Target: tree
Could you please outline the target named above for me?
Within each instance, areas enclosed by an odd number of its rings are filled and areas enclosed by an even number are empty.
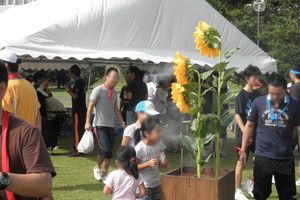
[[[300,63],[300,0],[268,0],[266,10],[261,15],[261,31],[259,36],[260,42],[260,47],[272,57],[277,60],[278,69],[278,73],[283,74],[287,76],[290,66],[296,63]],[[256,13],[251,7],[245,6],[253,1],[243,0],[208,0],[209,3],[253,41],[256,42],[257,32],[256,33],[257,22]]]

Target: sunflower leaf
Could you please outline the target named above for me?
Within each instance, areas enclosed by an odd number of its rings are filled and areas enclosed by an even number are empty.
[[[218,72],[222,71],[226,68],[229,63],[230,62],[221,62],[219,63],[214,66],[214,70],[218,71]]]
[[[227,52],[224,56],[225,59],[229,59],[236,51],[240,50],[240,48],[236,48],[234,49],[233,49]]]
[[[227,80],[227,78],[234,74],[234,72],[238,69],[236,68],[229,68],[231,69],[227,69],[224,73],[223,80]]]
[[[201,74],[201,78],[202,80],[206,80],[210,75],[211,77],[211,75],[214,71],[215,70],[210,70],[208,71],[207,71]]]

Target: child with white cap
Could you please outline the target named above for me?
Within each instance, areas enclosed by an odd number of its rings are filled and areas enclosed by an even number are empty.
[[[156,116],[160,114],[160,113],[155,110],[154,104],[150,101],[145,100],[138,103],[135,110],[136,113],[138,118],[136,122],[126,127],[126,128],[124,131],[124,133],[121,145],[124,146],[128,146],[135,147],[134,142],[134,134],[137,129],[141,127],[141,125],[145,119],[146,120],[149,116]]]

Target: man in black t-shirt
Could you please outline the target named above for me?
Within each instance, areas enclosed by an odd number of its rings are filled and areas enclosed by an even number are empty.
[[[120,110],[124,121],[126,122],[126,113],[128,110],[128,106],[130,101],[125,94],[126,92],[127,94],[127,87],[128,85],[127,84],[123,86],[120,93],[120,97],[119,97],[121,101],[120,102]]]
[[[244,76],[246,83],[245,87],[240,91],[236,99],[235,108],[235,119],[237,123],[236,136],[236,145],[238,156],[238,160],[236,168],[236,176],[235,181],[236,185],[235,200],[243,200],[248,199],[244,194],[242,190],[243,189],[253,197],[253,192],[252,194],[253,186],[253,176],[246,182],[242,184],[242,176],[243,168],[240,163],[239,158],[241,151],[242,144],[243,134],[247,120],[247,116],[250,110],[251,110],[252,104],[255,99],[260,96],[259,92],[253,89],[259,81],[259,76],[261,73],[258,67],[253,66],[249,65],[244,71]],[[247,152],[248,157],[250,152],[254,153],[255,146],[254,141],[255,143],[255,133],[254,136],[248,145]]]
[[[77,149],[78,144],[84,132],[85,121],[86,119],[86,84],[84,80],[80,77],[80,69],[77,65],[73,65],[70,69],[70,75],[73,80],[73,81],[68,84],[64,86],[65,89],[69,94],[72,98],[72,115],[74,143],[73,149],[72,150],[69,155],[69,157],[76,157],[80,155]]]
[[[131,80],[128,85],[127,87],[127,91],[125,94],[130,101],[128,105],[128,110],[126,113],[126,124],[127,126],[132,124],[136,119],[134,113],[135,106],[141,101],[149,99],[148,98],[148,89],[146,83],[143,82],[143,72],[139,69],[136,67],[130,67],[128,71],[126,76],[127,80]]]
[[[290,92],[290,96],[294,99],[300,101],[300,64],[296,64],[292,66],[290,72],[290,80],[295,84],[291,86],[289,90]],[[294,150],[298,142],[298,134],[296,129],[294,129],[293,132],[293,148]],[[299,186],[300,186],[300,178],[298,178],[297,182],[296,180],[296,185]],[[300,169],[300,161],[298,164],[298,168]]]

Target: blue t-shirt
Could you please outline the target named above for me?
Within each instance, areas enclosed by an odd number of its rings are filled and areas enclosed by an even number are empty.
[[[267,158],[283,160],[293,158],[293,151],[292,147],[293,141],[292,133],[295,126],[300,126],[300,102],[290,98],[290,102],[286,111],[279,117],[278,122],[271,120],[271,117],[266,100],[271,98],[268,96],[263,96],[258,98],[254,101],[251,109],[248,115],[247,120],[257,123],[256,138],[256,144],[255,155],[267,157]],[[277,110],[271,103],[271,108],[276,116],[286,107],[288,101],[286,97]]]

